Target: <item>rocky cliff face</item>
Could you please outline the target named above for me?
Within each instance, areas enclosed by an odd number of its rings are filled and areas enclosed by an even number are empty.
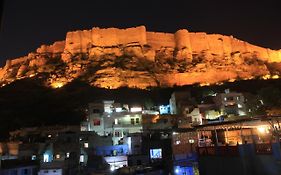
[[[77,78],[97,87],[110,88],[116,88],[124,86],[144,89],[148,87],[161,86],[172,86],[176,85],[180,86],[198,83],[203,84],[209,84],[220,83],[224,81],[232,81],[236,79],[248,79],[258,77],[271,78],[275,78],[279,76],[281,69],[281,50],[277,51],[256,46],[237,39],[231,36],[225,36],[217,34],[196,33],[190,32],[184,29],[178,31],[174,34],[169,33],[147,32],[144,26],[139,27],[124,29],[109,28],[105,29],[95,28],[88,30],[68,32],[65,41],[59,41],[49,46],[43,45],[34,52],[23,57],[6,61],[6,65],[0,69],[0,85],[3,86],[16,80],[36,76],[44,79],[46,85],[56,88],[61,87]]]

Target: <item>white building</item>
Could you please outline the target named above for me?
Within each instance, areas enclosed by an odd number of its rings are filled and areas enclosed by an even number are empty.
[[[115,145],[123,142],[123,138],[130,133],[137,133],[142,131],[142,108],[138,106],[131,107],[129,110],[128,105],[122,105],[118,103],[114,103],[114,101],[103,101],[103,103],[89,103],[89,112],[88,116],[87,121],[81,124],[81,131],[95,131],[98,135],[103,136],[112,136],[113,145]]]

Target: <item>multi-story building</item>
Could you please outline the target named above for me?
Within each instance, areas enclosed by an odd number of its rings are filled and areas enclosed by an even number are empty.
[[[123,138],[127,136],[128,134],[133,133],[137,133],[142,131],[142,108],[138,106],[128,108],[128,105],[122,105],[118,103],[114,103],[114,101],[103,101],[103,103],[89,103],[89,110],[88,117],[86,122],[82,123],[81,128],[82,131],[95,131],[98,135],[103,136],[112,136],[113,145],[122,144],[123,142]]]
[[[245,115],[246,113],[245,100],[243,95],[242,93],[232,92],[231,93],[229,89],[227,89],[226,88],[225,93],[221,93],[217,94],[214,98],[214,101],[219,110],[220,110],[221,114],[226,115],[232,115],[230,114],[236,115],[240,115],[238,116]]]
[[[169,101],[170,105],[170,113],[173,114],[185,114],[190,112],[190,108],[195,104],[193,98],[191,98],[191,95],[189,91],[175,91],[177,92],[173,92]]]

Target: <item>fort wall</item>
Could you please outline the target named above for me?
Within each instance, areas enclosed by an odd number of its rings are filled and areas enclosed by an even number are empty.
[[[207,35],[207,40],[209,47],[210,51],[212,51],[212,53],[220,55],[223,55],[224,53],[224,49],[223,44],[224,46],[222,35],[214,34],[212,35]]]
[[[131,43],[138,43],[142,45],[146,44],[146,30],[144,26],[143,26],[138,27],[125,29],[109,28],[106,29],[94,28],[91,30],[76,31],[72,32],[68,32],[66,38],[66,43],[65,50],[71,53],[86,52],[87,52],[88,48],[92,46],[98,46],[103,47],[112,46],[125,45]]]
[[[174,34],[169,33],[153,32],[146,32],[147,44],[151,46],[153,49],[158,50],[162,47],[170,47],[174,48],[175,46],[175,41]]]
[[[199,33],[190,33],[190,38],[192,49],[193,52],[198,53],[205,50],[209,50],[209,46],[207,36],[207,34],[202,32],[197,32]]]
[[[222,38],[223,46],[223,50],[225,54],[230,54],[232,51],[232,43],[231,45],[233,37],[231,36],[226,36],[220,35],[220,38]]]
[[[277,51],[269,49],[267,49],[268,57],[269,57],[268,61],[271,62],[281,62],[281,50]]]
[[[232,52],[238,52],[243,53],[247,52],[246,43],[243,41],[239,40],[235,38],[234,38],[231,40],[231,44]]]
[[[99,28],[94,28],[90,30],[68,32],[65,41],[59,41],[49,46],[47,45],[43,45],[37,49],[37,53],[69,53],[73,54],[78,53],[87,53],[92,46],[107,47],[123,45],[125,46],[131,43],[137,43],[141,45],[150,45],[153,50],[158,50],[162,47],[168,47],[175,48],[179,50],[185,48],[188,53],[199,53],[203,51],[219,55],[227,54],[228,55],[235,52],[256,54],[257,58],[264,61],[275,62],[281,62],[281,50],[277,51],[256,46],[232,37],[233,36],[226,36],[218,34],[207,34],[203,32],[196,32],[198,33],[190,32],[185,29],[179,30],[174,34],[170,33],[154,32],[146,32],[145,26],[140,26],[138,27],[124,29],[110,28],[103,29]],[[19,64],[33,58],[29,56],[12,59],[9,63],[11,65]]]
[[[257,46],[248,43],[237,39],[230,36],[226,36],[218,34],[207,34],[203,32],[189,32],[185,29],[179,30],[174,34],[170,33],[154,32],[146,32],[146,29],[143,25],[138,27],[125,29],[109,28],[104,29],[96,28],[89,30],[70,32],[67,33],[66,40],[65,51],[72,53],[87,52],[89,47],[92,45],[97,46],[106,47],[122,45],[126,45],[130,43],[138,43],[141,45],[149,44],[154,50],[158,50],[162,47],[168,47],[180,49],[187,48],[189,53],[199,53],[203,51],[207,51],[214,54],[221,55],[226,54],[228,55],[235,52],[246,53],[252,53],[256,54],[258,58],[264,61],[281,61],[280,54],[276,51],[270,50]]]
[[[174,37],[175,37],[176,48],[180,50],[181,49],[186,48],[190,51],[188,52],[192,52],[192,48],[190,40],[190,38],[188,30],[184,29],[180,30],[179,30],[175,33]]]

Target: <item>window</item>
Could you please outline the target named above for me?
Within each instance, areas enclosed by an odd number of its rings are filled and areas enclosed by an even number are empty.
[[[84,155],[82,153],[80,156],[80,163],[83,163],[84,161]]]
[[[116,131],[115,132],[115,137],[120,137],[120,132]]]
[[[86,141],[84,144],[84,148],[88,148],[89,146],[89,145]]]
[[[96,126],[100,126],[100,119],[94,119],[93,121],[93,125]]]
[[[49,155],[48,154],[44,154],[43,157],[43,162],[49,162]]]
[[[138,118],[136,118],[136,124],[139,124],[140,123],[140,119]]]
[[[134,125],[135,124],[134,119],[135,118],[131,118],[131,124]]]
[[[32,155],[32,159],[31,157],[32,160],[36,160],[36,155]]]
[[[115,119],[114,122],[115,125],[118,125],[118,119]]]

